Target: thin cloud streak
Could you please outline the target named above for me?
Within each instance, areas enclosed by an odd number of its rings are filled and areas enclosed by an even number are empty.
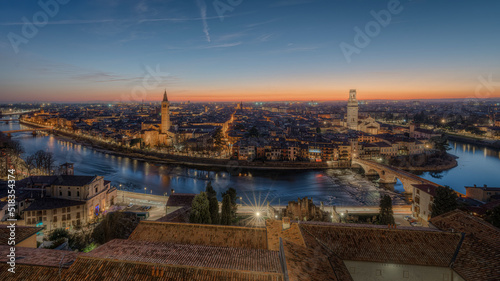
[[[150,22],[174,21],[180,21],[178,22],[187,21],[195,21],[204,20],[206,23],[206,20],[219,19],[218,17],[197,17],[195,18],[158,18],[135,20],[131,20],[109,19],[103,19],[81,20],[67,20],[51,21],[47,22],[47,25],[72,25],[85,24],[108,23],[116,22],[123,23],[133,23],[135,22],[141,24],[141,23]],[[16,26],[26,24],[23,22],[0,22],[0,26]]]
[[[237,42],[214,45],[207,45],[192,47],[177,47],[167,46],[166,49],[171,50],[192,50],[220,48],[226,48],[238,46],[242,44],[241,40]]]
[[[205,34],[206,38],[208,42],[211,42],[210,34],[209,33],[209,29],[207,21],[207,15],[206,17],[207,9],[206,4],[204,0],[197,0],[197,4],[199,9],[200,9],[200,14],[202,19],[203,27],[203,31]]]

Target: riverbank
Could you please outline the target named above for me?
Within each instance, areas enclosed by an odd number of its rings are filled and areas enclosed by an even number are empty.
[[[495,141],[491,140],[487,140],[478,138],[459,135],[449,133],[445,133],[449,140],[462,142],[463,143],[472,144],[500,150],[500,140]]]
[[[65,139],[91,148],[99,152],[117,156],[122,156],[158,164],[179,165],[191,168],[198,168],[215,171],[226,170],[233,174],[237,174],[245,170],[251,171],[254,170],[321,170],[335,168],[324,163],[309,163],[277,162],[251,162],[226,159],[204,158],[167,154],[155,152],[151,152],[124,147],[117,147],[108,143],[103,143],[84,136],[79,136],[56,129],[52,128],[54,135]],[[45,127],[41,125],[20,120],[19,123],[29,126]]]
[[[444,155],[437,153],[435,154],[424,154],[409,156],[399,157],[395,158],[390,161],[389,165],[405,171],[433,172],[445,171],[454,168],[458,166],[457,156],[447,153]]]

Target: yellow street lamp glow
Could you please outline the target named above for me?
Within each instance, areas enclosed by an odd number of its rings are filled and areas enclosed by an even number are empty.
[[[260,216],[260,212],[257,212],[256,215],[258,218]]]

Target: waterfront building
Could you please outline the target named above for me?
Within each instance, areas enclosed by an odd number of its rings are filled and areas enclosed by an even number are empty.
[[[474,199],[483,202],[488,202],[493,198],[500,199],[500,187],[489,187],[486,185],[482,186],[478,186],[474,185],[475,186],[465,186],[466,192],[466,197]]]
[[[23,180],[22,187],[23,188],[32,192],[39,191],[39,197],[32,197],[26,201],[26,208],[23,210],[22,215],[27,226],[44,226],[46,230],[52,230],[58,228],[70,228],[84,225],[93,221],[104,213],[114,204],[117,193],[116,188],[111,188],[110,181],[105,181],[103,176],[90,176],[61,175],[57,176],[51,176],[37,177],[33,176]]]
[[[432,209],[433,202],[435,195],[436,186],[428,184],[413,184],[412,201],[412,213],[413,217],[417,218],[417,220],[426,222],[431,219]]]

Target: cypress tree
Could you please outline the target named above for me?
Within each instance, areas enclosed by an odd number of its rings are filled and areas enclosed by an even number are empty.
[[[206,190],[205,192],[207,193],[208,199],[213,198],[211,197],[216,197],[217,193],[216,192],[212,186],[211,181],[209,181],[206,186]]]
[[[219,209],[219,203],[216,197],[211,197],[209,200],[209,207],[211,219],[211,223],[214,224],[219,224],[220,220]]]
[[[226,194],[223,198],[222,205],[221,220],[220,224],[223,225],[230,225],[232,220],[231,211],[231,198],[229,194]]]
[[[201,194],[196,195],[194,199],[193,200],[190,213],[190,222],[192,223],[209,224],[211,223],[211,217],[209,207],[209,201],[206,193],[204,192],[199,193]]]
[[[394,224],[395,222],[393,215],[392,204],[392,200],[390,196],[388,195],[384,195],[380,202],[380,203],[379,224],[386,225],[390,224]]]

